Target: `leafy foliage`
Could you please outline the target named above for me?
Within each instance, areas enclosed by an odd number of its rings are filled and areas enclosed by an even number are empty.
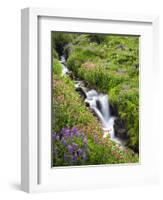
[[[89,154],[89,150],[87,138],[84,134],[79,132],[77,128],[73,127],[75,128],[70,129],[66,128],[62,128],[62,130],[58,133],[53,133],[52,137],[53,139],[54,149],[53,154],[53,158],[55,165],[55,166],[78,165],[84,164],[87,162],[87,158]]]
[[[56,59],[54,59],[53,69],[53,73],[60,76],[62,72],[62,67],[60,61]]]
[[[70,127],[77,126],[83,129],[89,126],[90,127],[99,132],[101,132],[101,127],[98,121],[83,103],[78,93],[75,92],[75,90],[73,82],[67,77],[62,77],[57,75],[53,75],[54,84],[53,91],[53,114],[56,115],[52,118],[54,119],[52,127],[55,129],[52,129],[56,132],[60,131],[64,126]]]
[[[139,114],[138,110],[139,106],[139,77],[138,79],[139,71],[139,42],[138,37],[124,36],[114,36],[94,35],[84,34],[77,39],[71,47],[71,52],[68,57],[67,64],[71,70],[75,73],[76,76],[87,82],[89,86],[97,89],[98,91],[108,93],[112,106],[116,108],[119,114],[119,118],[124,119],[127,130],[126,134],[130,137],[129,138],[128,145],[135,150],[138,151],[139,145]]]
[[[78,93],[75,92],[74,83],[70,78],[64,76],[60,76],[53,74],[54,85],[53,90],[53,113],[56,117],[52,117],[53,137],[58,137],[58,139],[54,141],[54,157],[53,161],[55,166],[79,165],[84,164],[90,165],[95,164],[127,163],[134,162],[138,162],[138,155],[134,154],[130,149],[124,150],[121,148],[114,142],[107,138],[104,139],[99,121],[95,118],[88,108],[83,103]],[[71,148],[74,143],[77,144],[77,148],[75,152],[70,153],[67,145],[71,145]],[[81,137],[76,137],[76,134],[81,136],[87,140],[87,151],[84,153],[83,149],[84,141]],[[79,157],[77,152],[80,148],[84,154],[84,157]],[[65,135],[68,130],[68,134],[69,132],[67,139]],[[63,137],[65,141],[67,142],[63,141]],[[74,158],[73,156],[77,156]]]
[[[110,140],[110,138],[103,138],[102,135],[101,125],[96,118],[84,104],[79,95],[75,90],[73,81],[69,77],[61,76],[62,66],[58,59],[63,53],[66,55],[68,68],[78,77],[85,81],[90,88],[94,88],[98,91],[108,93],[112,107],[116,108],[118,115],[117,117],[125,122],[127,132],[126,133],[129,137],[128,146],[138,151],[139,143],[139,91],[139,55],[138,37],[124,36],[119,36],[103,35],[58,33],[54,32],[52,35],[53,55],[54,60],[53,73],[53,94],[52,114],[54,115],[52,123],[54,141],[54,166],[60,166],[88,164],[127,163],[138,162],[138,155],[128,148],[124,149],[120,148],[116,143]],[[83,148],[83,138],[87,139],[87,150],[85,153],[86,159],[82,156],[78,156],[78,150]],[[75,129],[82,137],[76,137],[76,134],[71,134],[66,138],[65,134],[66,130],[70,133]],[[70,153],[67,144],[73,148],[74,142],[78,148]]]
[[[62,55],[64,50],[64,46],[65,46],[72,41],[72,40],[75,36],[75,34],[69,34],[63,33],[65,34],[58,32],[53,32],[52,37],[52,47],[56,53],[60,56]]]

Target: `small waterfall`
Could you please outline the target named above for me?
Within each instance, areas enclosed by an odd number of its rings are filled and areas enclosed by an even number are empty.
[[[110,111],[109,102],[108,95],[99,95],[99,101],[101,105],[101,111],[103,114],[105,120],[107,121],[110,117]]]
[[[89,104],[90,107],[95,113],[101,122],[103,127],[104,133],[104,137],[105,137],[109,134],[112,139],[115,137],[114,134],[114,122],[115,118],[110,115],[110,111],[108,95],[99,93],[96,92],[98,91],[92,90],[91,90],[86,93],[87,98],[86,96],[85,102]]]
[[[85,100],[83,101],[89,105],[90,109],[92,109],[96,115],[99,119],[102,124],[103,132],[104,132],[103,137],[106,137],[108,134],[112,140],[119,144],[122,144],[121,140],[116,137],[115,138],[114,127],[114,123],[115,117],[111,116],[110,112],[109,99],[108,95],[100,93],[93,89],[89,90],[85,86],[84,81],[78,80],[77,79],[74,83],[74,85],[77,91],[82,91],[83,94],[84,92]],[[65,75],[69,73],[70,72],[66,66],[65,65],[65,57],[63,56],[61,56],[62,71],[62,75]]]
[[[68,73],[69,71],[67,67],[65,65],[65,57],[63,56],[61,56],[61,62],[60,60],[62,67],[62,76]]]

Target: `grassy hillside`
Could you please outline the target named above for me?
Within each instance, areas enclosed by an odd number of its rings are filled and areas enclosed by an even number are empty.
[[[53,132],[53,140],[54,146],[53,157],[54,165],[57,166],[69,165],[94,164],[100,164],[129,163],[138,162],[138,155],[134,154],[131,150],[127,149],[123,150],[114,142],[107,138],[104,139],[100,123],[96,118],[85,105],[81,99],[79,95],[75,90],[74,83],[69,77],[61,76],[60,70],[55,70],[58,72],[53,74],[53,114],[55,115],[52,122]],[[54,70],[62,67],[58,65],[58,61],[54,61]],[[74,148],[74,151],[71,150]]]
[[[137,153],[139,150],[139,37],[87,34],[77,34],[55,33],[52,34],[52,42],[54,63],[53,74],[54,87],[53,90],[53,114],[55,115],[53,125],[54,137],[59,136],[58,140],[54,139],[54,145],[58,150],[55,149],[54,154],[54,163],[58,166],[62,165],[87,164],[121,163],[138,162],[138,155],[133,153],[131,149],[122,150],[113,142],[108,138],[106,139],[102,138],[102,132],[100,123],[96,118],[84,104],[79,95],[75,90],[73,82],[70,78],[61,76],[61,66],[59,61],[59,57],[64,54],[66,57],[66,62],[69,69],[73,72],[75,76],[85,81],[86,85],[90,88],[93,88],[100,92],[106,93],[108,94],[113,114],[118,117],[115,122],[115,132],[120,137],[128,139],[127,145]],[[74,142],[79,146],[74,151],[73,156],[68,146],[64,146],[62,140],[66,137],[62,130],[64,127],[68,131],[70,135],[74,126],[82,136],[82,133],[88,142],[87,146],[87,150],[83,150],[83,139],[76,140],[76,135],[66,138],[66,144],[73,146]],[[81,156],[79,151],[85,152]],[[87,153],[87,159],[84,157]]]
[[[118,36],[90,35],[83,34],[75,38],[72,43],[65,47],[65,51],[68,56],[67,63],[68,67],[74,72],[76,76],[87,82],[89,87],[95,87],[98,91],[108,93],[111,104],[118,113],[118,117],[117,123],[121,123],[127,131],[123,134],[126,134],[129,139],[128,141],[128,145],[135,150],[138,151],[139,141],[139,74],[139,38],[137,37]]]

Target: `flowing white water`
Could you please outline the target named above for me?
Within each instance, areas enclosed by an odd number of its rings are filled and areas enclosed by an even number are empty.
[[[90,107],[95,113],[99,119],[101,121],[104,132],[104,137],[105,137],[109,134],[112,140],[113,139],[115,138],[114,129],[114,123],[115,117],[112,117],[110,114],[109,102],[108,95],[99,93],[96,92],[98,91],[92,90],[91,90],[86,93],[87,98],[86,96],[85,102],[89,104]]]
[[[102,127],[104,132],[103,137],[105,137],[108,135],[109,135],[111,139],[120,144],[121,144],[121,142],[116,136],[115,138],[114,127],[114,123],[115,117],[110,114],[109,98],[108,95],[100,93],[93,89],[92,90],[88,90],[88,88],[86,88],[83,81],[79,80],[80,81],[75,81],[75,84],[74,84],[76,88],[79,88],[86,94],[85,103],[89,104],[90,110],[91,108],[99,119],[102,124]],[[69,71],[67,67],[65,65],[65,57],[63,56],[61,56],[62,71],[62,75],[66,75]]]
[[[65,57],[63,56],[61,56],[61,62],[60,60],[62,67],[62,76],[68,73],[69,71],[67,67],[65,65]]]

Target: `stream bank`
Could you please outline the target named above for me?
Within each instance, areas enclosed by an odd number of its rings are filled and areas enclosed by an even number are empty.
[[[126,130],[123,125],[117,117],[117,110],[115,113],[115,109],[110,105],[109,100],[109,96],[106,94],[100,93],[95,90],[96,89],[91,89],[87,87],[84,81],[74,76],[73,72],[68,69],[66,65],[66,63],[65,56],[62,55],[60,60],[62,67],[62,76],[66,75],[70,77],[74,82],[75,89],[80,95],[80,96],[85,103],[85,106],[88,106],[95,117],[100,121],[103,131],[103,138],[107,137],[111,138],[112,141],[116,142],[119,146],[124,147],[126,144],[128,138],[127,137],[125,133]]]

